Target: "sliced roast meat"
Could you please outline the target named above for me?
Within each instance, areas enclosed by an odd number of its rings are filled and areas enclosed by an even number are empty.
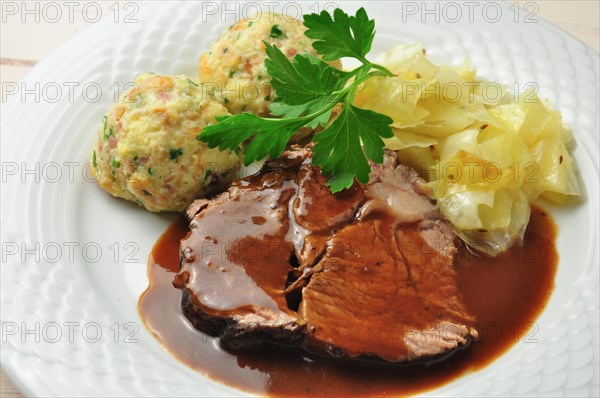
[[[226,192],[211,200],[196,201],[187,211],[191,233],[181,241],[182,267],[173,284],[183,290],[182,306],[184,313],[197,329],[220,337],[222,346],[232,349],[270,343],[298,346],[311,351],[344,358],[375,359],[398,364],[438,360],[470,344],[478,332],[471,326],[475,321],[462,302],[452,261],[456,253],[455,236],[451,227],[420,189],[423,182],[412,169],[399,164],[395,153],[387,151],[382,165],[373,165],[369,184],[357,184],[342,193],[332,194],[325,184],[326,179],[311,162],[310,149],[297,149],[286,153],[278,160],[267,163],[258,174],[238,181]]]
[[[295,253],[300,263],[309,266],[313,265],[316,259],[323,254],[327,240],[333,231],[344,226],[354,218],[357,210],[364,200],[365,193],[363,188],[357,184],[348,189],[336,194],[331,193],[330,189],[325,185],[326,181],[319,168],[310,164],[310,156],[301,166],[296,179],[297,183],[297,191],[290,204],[291,214],[290,212],[291,227],[288,239],[293,239],[295,246]]]
[[[291,162],[291,169],[279,168],[234,183],[229,190],[210,201],[200,200],[191,205],[187,215],[190,219],[190,232],[181,242],[181,270],[174,280],[175,286],[184,289],[182,301],[183,312],[196,328],[212,335],[220,335],[222,344],[227,347],[234,348],[256,345],[266,340],[276,342],[280,340],[287,343],[300,340],[301,334],[296,313],[288,308],[284,290],[290,268],[289,259],[294,250],[292,244],[285,238],[289,228],[288,213],[288,204],[296,189],[293,181],[298,165]]]

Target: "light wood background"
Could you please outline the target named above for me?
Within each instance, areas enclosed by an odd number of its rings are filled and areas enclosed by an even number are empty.
[[[86,22],[81,18],[74,18],[73,22],[68,21],[55,23],[41,21],[36,23],[30,16],[27,23],[23,23],[17,18],[8,18],[0,24],[0,83],[9,82],[16,82],[25,77],[28,73],[38,62],[51,53],[68,39],[91,24]],[[512,3],[519,3],[530,11],[537,6],[537,14],[563,29],[595,50],[600,52],[600,0],[543,0],[539,1],[523,0],[508,0]],[[0,398],[21,398],[22,396],[4,373],[0,369]],[[111,15],[109,8],[115,1],[97,3],[103,7],[103,15]],[[74,9],[74,15],[80,12],[85,2],[79,1],[80,5]]]

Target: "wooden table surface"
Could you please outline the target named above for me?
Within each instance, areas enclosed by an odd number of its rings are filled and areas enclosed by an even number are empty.
[[[72,22],[45,23],[32,21],[23,23],[17,18],[8,18],[0,24],[0,81],[2,89],[6,82],[17,82],[28,74],[32,68],[69,38],[90,25],[84,21],[76,19]],[[522,0],[516,1],[510,0],[511,3],[518,3],[522,6],[533,7],[537,7],[537,14],[558,26],[597,51],[600,51],[600,0],[550,0],[534,1]],[[0,371],[0,398],[18,398],[22,396],[14,386],[5,373]],[[109,8],[114,2],[98,2],[103,8],[103,15],[111,15]],[[84,5],[85,1],[79,1],[79,5],[75,7],[75,12]],[[532,5],[527,3],[536,3]]]

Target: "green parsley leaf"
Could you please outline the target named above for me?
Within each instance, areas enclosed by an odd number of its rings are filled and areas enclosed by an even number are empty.
[[[315,145],[313,149],[313,163],[321,165],[323,172],[332,175],[327,184],[334,193],[350,187],[355,176],[359,182],[365,183],[369,182],[370,167],[367,158],[377,163],[382,163],[384,152],[384,143],[381,137],[388,138],[394,136],[390,125],[394,121],[387,116],[368,110],[358,108],[346,103],[342,111],[332,124],[314,137]]]
[[[277,95],[278,100],[291,105],[297,105],[306,103],[320,97],[328,95],[343,86],[349,77],[347,73],[337,70],[316,57],[297,54],[291,62],[277,47],[265,42],[267,57],[264,61],[268,72],[271,77],[271,84]]]
[[[246,166],[255,161],[260,160],[268,156],[275,158],[279,157],[284,150],[287,143],[294,133],[306,123],[304,119],[274,119],[262,118],[256,115],[248,113],[236,114],[238,115],[216,117],[218,124],[210,125],[204,128],[198,139],[207,143],[210,148],[218,147],[222,150],[235,150],[245,141],[254,138],[246,147],[244,151],[244,162]]]
[[[114,129],[112,128],[108,128],[107,123],[107,116],[104,116],[103,119],[103,141],[107,141],[110,137],[114,135]]]
[[[281,30],[278,25],[273,25],[271,29],[269,37],[272,38],[277,38],[286,37],[286,36]]]
[[[375,33],[375,21],[369,19],[364,8],[360,8],[357,12],[355,16],[349,16],[339,8],[334,11],[333,18],[327,11],[323,11],[319,14],[304,15],[304,25],[308,28],[304,35],[315,40],[313,47],[325,60],[329,61],[347,57],[355,58],[364,62],[367,54],[371,48]]]
[[[171,160],[175,160],[179,158],[183,153],[183,149],[181,148],[173,148],[169,150],[169,159]]]
[[[217,124],[205,127],[197,139],[206,142],[210,148],[238,151],[244,145],[244,165],[267,157],[276,158],[281,155],[292,136],[303,127],[315,129],[319,126],[326,128],[314,137],[313,164],[321,166],[323,172],[329,175],[328,185],[334,193],[352,186],[355,178],[364,183],[368,182],[370,171],[369,161],[383,162],[384,146],[382,137],[392,137],[391,118],[373,111],[360,109],[352,105],[356,90],[364,81],[377,76],[384,77],[393,75],[385,67],[367,61],[366,56],[371,48],[375,30],[374,21],[370,20],[362,7],[353,17],[337,9],[332,17],[326,13],[305,15],[306,36],[316,40],[313,46],[324,59],[308,54],[297,54],[291,61],[275,46],[265,42],[266,55],[265,64],[275,94],[269,107],[272,117],[261,117],[248,113],[217,117]],[[343,57],[354,57],[363,64],[351,71],[340,71],[324,61],[336,60]],[[344,104],[340,115],[331,123],[332,110],[339,103]]]
[[[324,126],[329,122],[331,115],[331,108],[340,101],[340,97],[333,94],[328,96],[315,99],[304,104],[296,105],[290,105],[280,101],[277,101],[269,104],[269,109],[272,115],[281,116],[288,119],[317,113],[320,109],[327,108],[329,109],[321,115],[313,119],[304,126],[314,129],[319,125]]]
[[[94,168],[97,168],[97,157],[96,152],[94,149],[93,154],[92,161]]]

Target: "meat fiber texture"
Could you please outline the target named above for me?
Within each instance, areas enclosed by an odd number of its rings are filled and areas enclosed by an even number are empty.
[[[266,163],[258,174],[235,182],[229,190],[211,200],[197,200],[187,210],[191,233],[181,241],[181,269],[173,284],[183,290],[181,309],[196,329],[219,337],[224,348],[236,349],[268,343],[300,347],[310,351],[341,358],[372,359],[398,364],[437,361],[468,345],[479,335],[471,325],[476,321],[462,302],[453,261],[457,251],[455,234],[449,224],[419,188],[423,182],[412,169],[400,164],[394,152],[387,151],[382,165],[373,164],[369,184],[356,183],[349,189],[334,195],[325,185],[326,179],[317,167],[312,165],[310,149],[296,149],[285,153],[280,159]]]

